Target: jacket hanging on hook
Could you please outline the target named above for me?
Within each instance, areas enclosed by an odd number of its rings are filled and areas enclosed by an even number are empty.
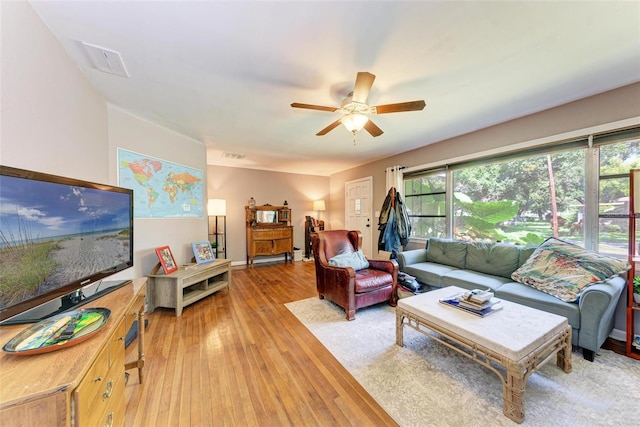
[[[400,246],[404,246],[408,243],[411,232],[411,225],[405,205],[399,193],[397,192],[395,187],[391,187],[384,201],[381,211],[378,224],[378,229],[380,232],[378,244],[378,250],[383,250],[392,253],[392,258],[396,257],[399,250]]]

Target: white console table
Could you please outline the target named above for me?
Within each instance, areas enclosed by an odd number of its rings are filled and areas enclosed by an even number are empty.
[[[181,267],[177,270],[167,275],[161,274],[149,274],[148,299],[148,312],[153,312],[156,307],[175,308],[176,316],[181,316],[184,307],[224,288],[231,289],[231,259],[218,259],[212,263]]]

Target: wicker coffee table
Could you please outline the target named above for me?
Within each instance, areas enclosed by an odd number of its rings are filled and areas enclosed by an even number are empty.
[[[556,356],[556,364],[568,374],[571,370],[571,329],[566,318],[518,304],[502,300],[503,309],[483,318],[443,304],[438,302],[466,289],[455,287],[447,287],[399,300],[396,309],[396,344],[403,347],[403,329],[406,325],[432,338],[488,368],[499,376],[503,385],[503,414],[517,423],[524,421],[524,398],[526,381],[529,375]],[[503,366],[506,372],[497,368]]]

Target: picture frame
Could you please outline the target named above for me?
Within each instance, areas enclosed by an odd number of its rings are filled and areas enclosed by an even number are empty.
[[[192,247],[195,259],[197,264],[203,264],[210,263],[215,261],[215,256],[210,242],[206,241],[201,241],[199,242],[193,242]]]
[[[178,266],[168,245],[163,247],[159,247],[155,249],[155,251],[165,274],[169,274],[173,272],[178,270]]]

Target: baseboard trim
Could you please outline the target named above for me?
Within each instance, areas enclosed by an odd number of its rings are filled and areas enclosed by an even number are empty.
[[[614,328],[611,333],[610,333],[608,338],[611,338],[618,341],[626,342],[626,331]]]
[[[285,261],[284,254],[280,255],[274,256],[262,256],[254,258],[253,264],[264,264],[280,262],[284,263]],[[236,263],[232,263],[232,265],[251,265],[244,260]],[[289,257],[287,262],[291,262],[292,258]],[[313,258],[309,259],[313,261]],[[302,260],[307,260],[303,258]]]

